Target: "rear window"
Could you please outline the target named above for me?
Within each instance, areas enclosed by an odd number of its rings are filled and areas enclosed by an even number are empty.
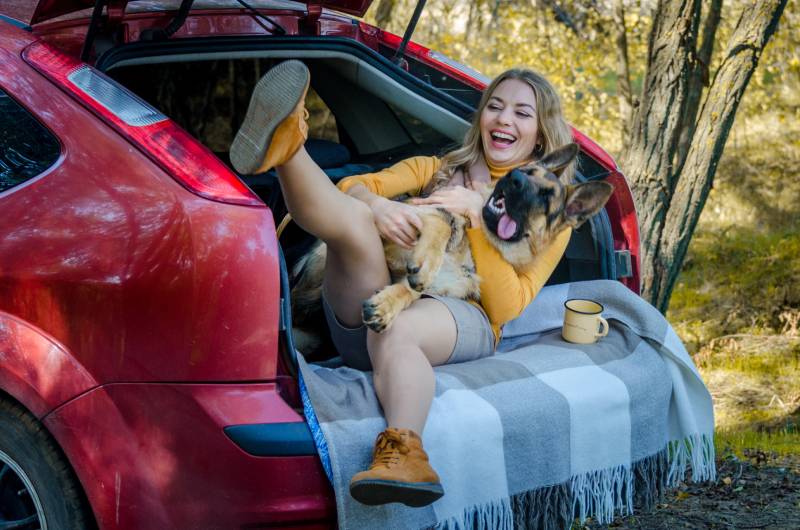
[[[54,164],[60,155],[60,145],[56,137],[42,125],[28,112],[0,88],[0,193],[20,184],[42,173]]]

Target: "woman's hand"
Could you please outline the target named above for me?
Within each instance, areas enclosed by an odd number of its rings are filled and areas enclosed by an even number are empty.
[[[382,236],[407,249],[413,248],[423,224],[417,212],[415,207],[380,197],[376,197],[370,204],[375,224],[379,232]]]
[[[454,186],[437,190],[427,198],[416,198],[411,201],[414,205],[428,205],[443,208],[454,214],[466,216],[469,219],[473,227],[479,226],[484,200],[480,193],[471,189],[460,186]]]

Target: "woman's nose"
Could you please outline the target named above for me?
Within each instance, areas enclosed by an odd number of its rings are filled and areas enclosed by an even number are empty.
[[[512,123],[513,115],[513,110],[509,109],[510,108],[505,108],[498,116],[498,121],[504,125],[508,125]]]

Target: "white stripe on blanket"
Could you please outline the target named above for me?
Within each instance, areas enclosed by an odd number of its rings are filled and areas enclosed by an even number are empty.
[[[461,516],[465,504],[478,505],[487,502],[486,493],[491,492],[495,498],[508,498],[506,476],[496,472],[506,468],[503,446],[503,430],[497,410],[471,390],[448,390],[434,401],[429,416],[437,420],[427,422],[423,436],[423,443],[431,461],[444,468],[459,469],[459,475],[442,476],[442,485],[446,493],[434,506],[437,519],[444,520]],[[473,417],[476,425],[480,425],[480,431],[465,429],[460,424],[463,418]],[[459,432],[458,436],[451,435]]]
[[[630,462],[630,438],[631,428],[629,411],[629,398],[626,386],[617,378],[597,366],[585,366],[577,368],[556,371],[538,375],[537,377],[566,398],[570,409],[570,427],[571,433],[570,462],[571,474],[574,475],[616,466],[621,462]]]

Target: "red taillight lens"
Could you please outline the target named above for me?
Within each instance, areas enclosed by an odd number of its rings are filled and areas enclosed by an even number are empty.
[[[42,42],[36,42],[26,48],[22,56],[29,64],[59,86],[123,135],[151,159],[187,189],[200,196],[220,202],[260,207],[266,206],[238,177],[211,152],[175,123],[135,95],[100,72]]]

